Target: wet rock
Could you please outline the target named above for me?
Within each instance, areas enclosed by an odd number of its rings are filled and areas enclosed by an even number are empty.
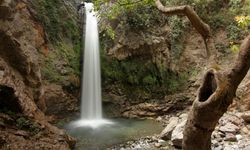
[[[171,138],[171,136],[172,132],[177,125],[178,123],[179,118],[177,117],[172,117],[169,119],[169,123],[166,128],[162,131],[160,135],[161,139],[166,140],[170,140]]]
[[[157,117],[156,121],[161,122],[163,120],[161,116]]]
[[[78,103],[78,100],[74,97],[69,94],[62,89],[62,86],[54,84],[50,84],[45,86],[44,87],[44,92],[46,96],[44,98],[46,105],[46,114],[49,115],[54,115],[58,117],[56,118],[64,118],[69,115],[76,111]],[[64,98],[61,98],[62,97]],[[55,106],[57,107],[54,107]]]
[[[171,136],[171,140],[174,146],[178,147],[182,147],[183,134],[184,128],[185,125],[187,120],[185,120],[183,121],[177,125],[173,131]]]

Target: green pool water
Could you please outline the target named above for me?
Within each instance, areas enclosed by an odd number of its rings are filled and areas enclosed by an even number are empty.
[[[98,128],[82,127],[73,127],[67,126],[66,129],[70,135],[77,138],[78,140],[76,146],[76,150],[104,150],[109,147],[131,140],[135,140],[146,136],[150,136],[155,134],[159,134],[162,130],[163,128],[161,124],[153,120],[146,120],[124,119],[112,119],[114,120],[110,120],[115,123],[111,125],[105,125]]]

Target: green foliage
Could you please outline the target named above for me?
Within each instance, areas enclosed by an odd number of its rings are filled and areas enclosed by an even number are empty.
[[[173,72],[162,69],[158,67],[153,63],[146,60],[133,59],[129,59],[121,61],[116,60],[108,58],[103,53],[101,56],[101,61],[102,79],[103,85],[110,85],[115,83],[121,85],[121,87],[126,94],[132,97],[138,97],[138,95],[131,95],[131,91],[133,93],[137,91],[144,95],[151,96],[160,97],[168,93],[172,93],[181,88],[185,82],[187,78],[187,76],[177,74]]]
[[[16,114],[16,113],[10,110],[6,107],[3,108],[2,109],[1,107],[0,112],[7,114],[11,116],[15,116]]]
[[[241,38],[241,34],[239,33],[241,33],[241,29],[239,28],[235,22],[233,23],[232,23],[226,28],[227,32],[227,35],[230,41],[236,41],[240,39]]]
[[[236,15],[235,20],[240,28],[244,29],[249,26],[247,25],[250,25],[250,16],[237,16]]]
[[[55,43],[62,40],[66,37],[72,40],[72,41],[79,40],[80,34],[77,22],[77,18],[74,18],[72,14],[76,13],[73,11],[75,10],[71,10],[65,6],[63,1],[59,0],[32,0],[30,1],[29,1],[32,7],[36,12],[36,16],[40,22],[41,22],[44,27],[48,37],[51,42]]]
[[[158,82],[157,81],[156,77],[155,77],[151,75],[147,75],[149,76],[144,77],[142,81],[143,83],[143,85],[149,85],[147,86],[154,85]]]
[[[60,43],[58,42],[56,46],[53,48],[57,50],[55,50],[50,52],[48,56],[46,58],[45,56],[45,61],[43,66],[42,69],[42,74],[44,79],[46,79],[51,82],[61,83],[65,81],[67,77],[67,75],[74,74],[78,76],[80,76],[80,43],[74,47],[71,45],[64,43]]]
[[[127,22],[131,30],[132,29],[136,30],[138,29],[142,30],[151,27],[155,27],[153,26],[161,24],[161,20],[164,18],[165,18],[162,14],[162,13],[158,11],[158,10],[155,6],[149,5],[137,5],[133,10],[129,10],[131,11],[125,13],[126,17],[127,20],[123,20]]]
[[[242,6],[242,0],[230,0],[229,3],[229,4],[231,8],[232,9],[236,9]]]
[[[108,36],[109,37],[113,40],[115,39],[115,32],[110,25],[108,25],[104,28],[106,28],[106,33]]]
[[[183,48],[183,40],[182,38],[185,32],[185,30],[184,30],[187,26],[181,18],[177,16],[176,16],[169,17],[168,22],[168,23],[171,29],[170,36],[171,48],[172,56],[176,59],[178,59],[181,55]]]
[[[236,23],[235,21],[234,24],[228,27],[229,31],[228,34],[229,32],[229,39],[231,40],[230,45],[231,43],[230,48],[233,53],[238,53],[240,48],[238,44],[234,44],[235,41],[239,41],[239,40],[244,37],[242,36],[245,35],[247,32],[248,34],[248,25],[250,25],[250,17],[248,16],[236,16],[235,19]]]
[[[221,43],[216,43],[215,46],[217,50],[223,54],[228,54],[228,50],[229,46],[227,44]]]
[[[233,53],[238,53],[239,51],[239,45],[233,44],[230,48]]]
[[[32,134],[36,134],[40,132],[41,130],[40,125],[36,124],[38,123],[33,122],[30,120],[24,117],[21,117],[17,119],[16,122],[16,126],[20,129],[28,131],[32,133]]]
[[[58,120],[60,121],[56,122],[56,126],[62,128],[63,128],[63,127],[66,123],[66,121],[64,120]]]
[[[67,2],[59,0],[30,0],[29,3],[34,10],[37,19],[43,26],[50,44],[52,44],[49,51],[48,56],[45,56],[45,61],[42,67],[42,77],[52,82],[63,82],[68,74],[80,75],[80,63],[81,41],[81,32],[79,27],[77,15],[75,9],[72,9]],[[59,64],[63,62],[65,64]]]

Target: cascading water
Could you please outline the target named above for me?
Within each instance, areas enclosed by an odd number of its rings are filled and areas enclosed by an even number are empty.
[[[84,63],[83,72],[82,89],[82,93],[81,100],[82,98],[81,111],[81,119],[101,119],[102,117],[101,95],[101,85],[100,70],[99,49],[99,40],[97,23],[97,19],[94,11],[92,11],[93,8],[92,3],[87,3],[85,4],[86,14],[86,21],[85,40]]]
[[[80,120],[77,121],[73,124],[78,127],[81,126],[89,126],[95,128],[102,125],[107,124],[111,124],[113,123],[109,121],[102,118],[102,114],[101,93],[101,82],[100,67],[99,44],[98,27],[97,23],[98,23],[95,11],[93,9],[93,4],[91,3],[85,3],[86,17],[85,43],[84,56],[83,61],[84,59],[83,73],[82,84],[81,107],[81,116]]]

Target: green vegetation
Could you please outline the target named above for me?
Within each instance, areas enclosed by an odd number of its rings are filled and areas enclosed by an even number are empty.
[[[19,117],[16,121],[16,126],[20,129],[28,131],[35,135],[36,134],[40,132],[41,130],[41,129],[40,125],[24,117]]]
[[[231,41],[230,44],[230,48],[233,53],[235,53],[239,52],[239,46],[238,41],[244,37],[248,32],[248,27],[250,24],[250,16],[236,16],[235,19],[235,21],[233,25],[228,26],[228,30],[229,36],[228,36]]]
[[[140,1],[130,0],[122,0],[118,2],[111,3],[110,0],[97,0],[95,5],[97,10],[102,9],[100,16],[112,23],[101,26],[102,33],[101,38],[101,42],[104,48],[104,49],[112,47],[121,30],[125,30],[125,32],[147,32],[148,29],[153,28],[160,28],[166,24],[170,27],[169,38],[169,42],[172,61],[178,61],[182,53],[183,47],[183,39],[189,28],[191,28],[189,21],[180,16],[166,16],[157,10],[153,0],[144,0]],[[162,95],[175,92],[184,82],[190,76],[195,76],[191,73],[186,73],[178,74],[172,71],[167,71],[167,69],[161,68],[158,67],[149,60],[142,60],[138,58],[129,57],[128,59],[120,61],[115,59],[107,58],[106,54],[102,54],[102,74],[104,85],[116,83],[120,85],[123,89],[125,91],[132,96],[137,96],[130,93],[143,93],[146,97],[150,94]],[[233,52],[237,52],[237,46],[231,46],[244,36],[244,31],[240,27],[239,23],[235,20],[235,16],[241,15],[249,11],[249,5],[244,5],[244,3],[249,3],[249,1],[235,0],[184,0],[162,0],[163,4],[168,7],[184,5],[191,5],[202,19],[204,22],[208,23],[215,32],[221,29],[227,29],[228,37],[232,45],[217,44],[216,47],[222,52],[226,54],[230,46]],[[240,24],[246,25],[250,23],[246,21],[246,22]],[[191,69],[188,72],[196,72]]]
[[[173,61],[178,61],[182,53],[183,49],[183,41],[184,36],[188,30],[191,26],[187,20],[180,16],[166,16],[157,9],[155,5],[154,0],[144,0],[140,1],[130,0],[121,0],[121,1],[112,3],[110,0],[96,0],[95,5],[97,10],[102,9],[100,16],[105,20],[109,20],[112,24],[104,24],[101,28],[103,34],[101,34],[102,38],[102,43],[109,44],[109,46],[104,47],[108,47],[113,44],[115,40],[119,35],[121,30],[125,30],[125,32],[144,32],[151,28],[159,28],[166,24],[168,24],[170,28],[169,37],[171,56],[175,60]],[[242,31],[234,20],[235,15],[236,16],[250,11],[246,9],[248,9],[249,5],[244,5],[244,3],[249,3],[249,1],[235,0],[227,0],[229,1],[221,0],[162,0],[162,3],[167,7],[177,6],[184,5],[191,5],[202,19],[205,22],[209,24],[213,31],[226,28],[228,32],[228,36],[231,42],[235,42],[236,39],[241,39],[244,34],[242,34]],[[116,22],[115,25],[111,22]]]
[[[80,57],[80,50],[79,52],[78,48],[73,48],[66,44],[61,42],[62,43],[57,43],[56,47],[55,48],[56,50],[52,52],[46,57],[45,58],[45,64],[43,68],[42,69],[43,77],[51,82],[58,82],[60,83],[66,80],[67,80],[67,76],[71,75],[69,74],[74,74],[78,76],[80,76],[80,61],[79,63]]]
[[[103,53],[101,57],[102,67],[102,77],[103,85],[105,86],[107,85],[118,84],[126,95],[134,99],[141,97],[141,99],[146,98],[152,97],[157,98],[163,97],[164,95],[176,92],[179,88],[180,90],[186,82],[189,76],[187,73],[183,73],[179,74],[168,70],[164,70],[159,68],[151,62],[147,60],[141,60],[132,58],[121,61],[114,59],[107,58]]]
[[[171,47],[171,54],[175,60],[178,60],[182,53],[183,47],[184,49],[183,40],[183,35],[184,35],[186,31],[183,29],[187,29],[188,25],[186,24],[184,20],[177,16],[171,16],[173,17],[169,17],[168,21],[169,27],[170,25],[171,30],[169,38]]]
[[[6,107],[0,109],[0,113],[4,113],[11,116],[15,116],[16,114],[16,113],[10,110]]]
[[[54,43],[55,43],[64,39],[65,37],[71,39],[74,43],[74,44],[78,42],[80,36],[79,33],[79,28],[77,23],[77,19],[75,14],[75,10],[70,7],[66,6],[64,2],[60,0],[31,0],[30,3],[32,7],[36,12],[35,17],[41,22],[44,27],[47,34],[49,40]]]
[[[42,74],[43,78],[48,80],[51,82],[58,82],[60,83],[66,80],[68,76],[72,75],[79,76],[80,74],[80,63],[81,33],[78,22],[77,14],[75,9],[69,5],[71,3],[58,0],[31,0],[30,3],[35,12],[35,16],[43,26],[46,32],[46,35],[50,44],[48,55],[45,55],[44,59],[45,61],[42,67]]]

